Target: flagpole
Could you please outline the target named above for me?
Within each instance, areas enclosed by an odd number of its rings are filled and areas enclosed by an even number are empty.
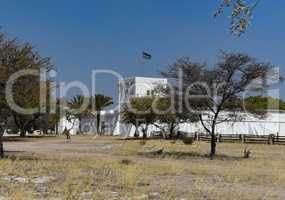
[[[152,59],[152,55],[151,54],[144,51],[142,53],[142,60],[143,58],[142,65],[142,72],[143,76],[145,76],[144,72],[146,71],[144,71],[145,65],[147,62],[147,60],[151,60]]]

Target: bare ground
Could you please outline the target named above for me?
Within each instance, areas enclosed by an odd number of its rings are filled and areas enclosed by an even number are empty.
[[[146,145],[142,145],[137,141],[126,141],[110,137],[97,138],[89,136],[82,137],[74,137],[68,142],[62,137],[32,138],[11,140],[4,143],[5,149],[11,160],[15,159],[20,168],[24,159],[26,169],[27,162],[42,166],[52,163],[57,166],[56,170],[50,167],[47,177],[46,171],[35,167],[30,169],[34,175],[25,174],[25,170],[19,175],[17,167],[5,171],[5,167],[12,166],[9,160],[0,166],[0,183],[13,184],[19,187],[33,183],[40,189],[36,189],[36,198],[51,199],[49,192],[53,191],[56,183],[68,175],[57,174],[58,170],[62,172],[62,167],[74,171],[79,170],[80,174],[71,175],[82,180],[68,180],[73,184],[83,187],[93,188],[80,195],[74,194],[71,199],[181,199],[272,199],[281,200],[285,199],[285,147],[281,146],[255,145],[247,145],[252,151],[252,158],[243,160],[241,152],[246,145],[240,144],[218,144],[219,154],[216,160],[212,161],[205,156],[208,151],[209,143],[199,143],[189,146],[179,143],[173,144],[168,141],[149,141]],[[67,199],[73,193],[68,191],[68,187],[61,190],[56,196],[60,199]],[[105,162],[111,172],[105,175],[105,170],[98,174],[96,170]],[[163,151],[162,155],[153,155],[148,152],[162,147]],[[105,193],[99,195],[94,187],[99,182],[104,186],[99,191]],[[0,191],[6,192],[6,199],[11,196],[7,189],[0,185]],[[83,180],[89,174],[92,178],[92,184]],[[98,180],[103,174],[106,180],[110,178],[110,182]],[[119,180],[112,174],[125,174]],[[43,186],[49,179],[54,180],[44,187]],[[93,195],[95,189],[97,195]],[[123,184],[120,180],[125,179]],[[69,161],[73,167],[69,166]]]

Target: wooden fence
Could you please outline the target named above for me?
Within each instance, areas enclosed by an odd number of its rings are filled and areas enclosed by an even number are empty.
[[[274,137],[273,145],[274,144],[285,144],[285,136],[278,136]]]
[[[227,142],[238,143],[236,142],[243,143],[263,144],[272,144],[270,145],[276,144],[281,145],[285,145],[285,136],[266,135],[262,136],[252,135],[241,135],[243,134],[237,135],[231,135],[220,134],[216,136],[216,141],[219,142]],[[210,142],[211,140],[211,136],[208,134],[195,133],[190,135],[197,141],[205,141]]]

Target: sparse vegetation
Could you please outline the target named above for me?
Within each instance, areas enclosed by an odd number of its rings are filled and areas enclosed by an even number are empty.
[[[211,150],[210,154],[211,158],[214,158],[216,154],[216,128],[219,124],[230,121],[234,121],[242,117],[240,111],[244,111],[244,106],[242,101],[244,93],[255,92],[263,92],[273,84],[265,81],[265,77],[268,79],[275,79],[277,84],[282,79],[279,74],[274,71],[274,66],[268,63],[256,62],[256,60],[247,54],[239,53],[230,53],[222,52],[218,63],[212,68],[205,65],[193,62],[190,58],[183,58],[179,59],[169,67],[169,69],[162,73],[167,78],[176,80],[176,94],[172,94],[172,96],[183,96],[184,106],[183,112],[193,111],[198,117],[205,132],[211,136]],[[246,107],[248,113],[253,113],[261,117],[265,114],[255,106],[249,106],[252,104],[248,104]],[[180,77],[183,81],[183,86],[179,85],[179,81]],[[252,84],[257,81],[261,82],[258,84]]]
[[[15,142],[11,141],[6,143],[9,151],[19,146],[27,145],[32,155],[14,154],[14,159],[7,158],[0,161],[0,196],[4,198],[19,199],[117,199],[192,199],[244,199],[257,200],[266,197],[265,199],[283,199],[285,182],[284,146],[260,145],[249,145],[245,146],[254,154],[248,159],[244,160],[241,150],[245,148],[244,144],[221,143],[217,155],[217,159],[210,161],[207,156],[208,152],[208,144],[204,142],[196,143],[190,146],[179,140],[174,144],[166,140],[148,140],[147,144],[143,146],[136,140],[121,140],[109,137],[98,137],[95,141],[92,137],[74,136],[73,143],[66,145],[64,137],[55,138],[27,139]],[[163,149],[163,153],[158,155],[146,155],[154,149]]]
[[[185,145],[192,145],[194,141],[194,138],[192,137],[184,137],[186,138],[182,138],[184,139],[182,140]]]
[[[249,149],[245,148],[244,151],[244,158],[248,159],[249,158],[250,158],[251,151]]]

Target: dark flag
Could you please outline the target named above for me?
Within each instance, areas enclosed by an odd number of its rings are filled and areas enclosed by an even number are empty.
[[[144,59],[151,60],[152,56],[152,55],[145,52],[142,53]]]

